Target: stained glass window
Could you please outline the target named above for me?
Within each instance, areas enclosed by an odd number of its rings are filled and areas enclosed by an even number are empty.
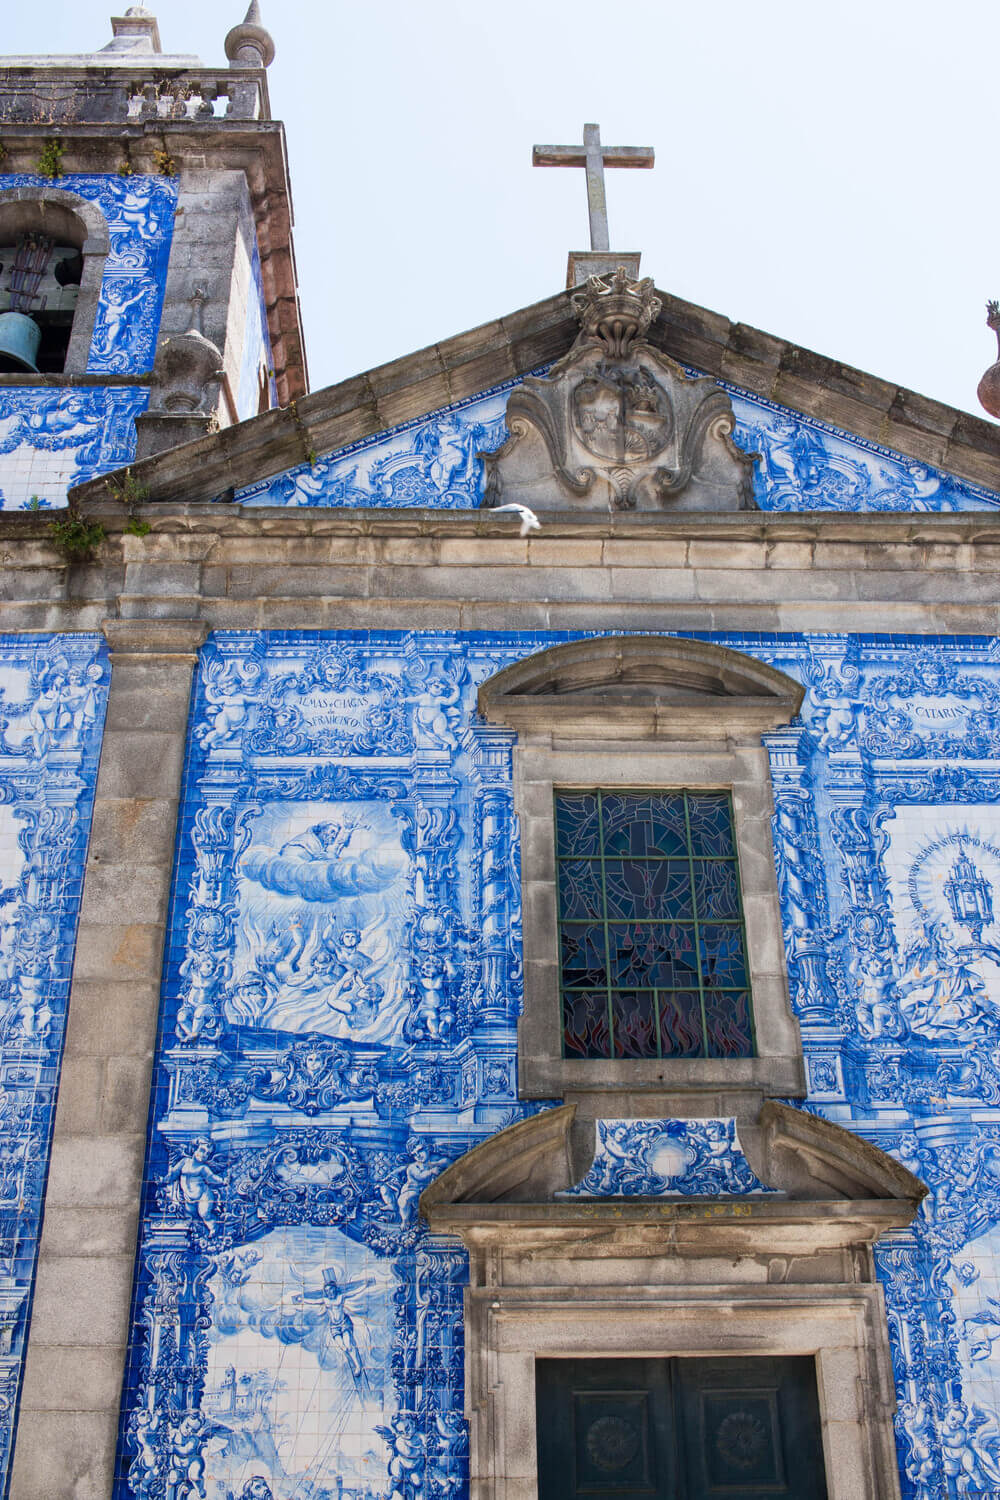
[[[747,958],[731,803],[727,793],[686,791],[640,792],[576,790],[556,794],[556,841],[564,1056],[585,1059],[640,1058],[750,1057],[754,1052]]]

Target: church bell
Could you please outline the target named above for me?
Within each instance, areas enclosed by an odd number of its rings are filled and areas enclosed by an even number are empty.
[[[38,372],[37,359],[41,338],[41,329],[31,316],[19,312],[0,312],[0,373]]]

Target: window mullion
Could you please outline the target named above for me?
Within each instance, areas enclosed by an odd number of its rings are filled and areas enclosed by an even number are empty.
[[[709,1054],[708,1049],[707,1022],[705,1007],[704,981],[700,941],[700,927],[694,869],[693,839],[691,834],[689,800],[686,788],[683,792],[685,820],[685,828],[692,907],[694,918],[694,936],[702,1033],[703,1055],[707,1058]]]

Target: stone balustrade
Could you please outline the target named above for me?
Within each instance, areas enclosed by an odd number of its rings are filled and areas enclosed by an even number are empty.
[[[204,122],[221,118],[244,121],[271,119],[265,72],[255,69],[167,69],[160,67],[100,67],[80,65],[42,69],[17,66],[0,68],[0,122],[12,125],[77,124],[160,121]]]

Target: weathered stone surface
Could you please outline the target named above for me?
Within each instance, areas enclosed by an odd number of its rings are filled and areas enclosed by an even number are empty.
[[[572,300],[582,328],[570,352],[543,378],[528,376],[508,397],[506,422],[510,435],[497,451],[480,455],[487,474],[484,507],[521,504],[536,512],[565,509],[584,512],[709,510],[717,513],[755,508],[751,490],[752,460],[732,443],[730,435],[736,422],[728,396],[711,380],[693,380],[648,341],[648,329],[660,307],[649,280],[635,283],[621,266],[605,279],[593,277]]]

